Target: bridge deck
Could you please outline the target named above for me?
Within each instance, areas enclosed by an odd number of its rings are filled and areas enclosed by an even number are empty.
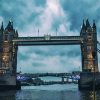
[[[18,45],[20,46],[29,45],[65,45],[68,44],[66,45],[71,44],[69,45],[73,44],[74,45],[81,44],[83,40],[83,38],[79,36],[51,36],[47,35],[49,36],[37,37],[19,37],[14,39],[13,42]]]

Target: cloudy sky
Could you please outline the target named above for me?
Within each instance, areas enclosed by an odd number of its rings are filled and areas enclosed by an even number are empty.
[[[91,24],[94,19],[95,19],[97,27],[98,35],[98,41],[100,38],[100,0],[5,0],[0,0],[0,24],[3,20],[4,22],[5,27],[6,26],[10,18],[11,19],[13,20],[15,29],[17,29],[19,33],[19,36],[37,36],[38,30],[39,28],[39,35],[42,36],[46,34],[56,35],[56,29],[57,31],[57,35],[63,35],[70,36],[74,35],[76,36],[80,34],[80,29],[82,24],[82,20],[87,18],[89,19]],[[17,68],[19,72],[20,68],[23,73],[26,72],[34,73],[41,72],[67,72],[75,70],[80,70],[81,68],[81,54],[80,47],[79,45],[75,46],[71,46],[67,45],[65,46],[33,46],[19,47],[18,54],[18,61]]]

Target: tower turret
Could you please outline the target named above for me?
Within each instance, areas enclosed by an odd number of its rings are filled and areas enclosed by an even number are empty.
[[[91,27],[88,19],[86,21],[86,29],[90,28]]]
[[[7,27],[5,28],[9,31],[13,30],[13,22],[10,20],[8,23]]]
[[[1,29],[0,30],[3,31],[4,31],[3,23],[2,21]]]
[[[81,29],[80,35],[83,36],[86,32],[86,26],[84,22],[84,19],[83,22]]]
[[[82,28],[83,29],[85,30],[85,26],[86,27],[83,19],[83,23]]]
[[[93,20],[93,27],[92,25],[93,30],[97,31],[96,30],[96,27],[95,20]]]
[[[80,31],[84,33],[86,29],[86,26],[83,19],[83,24],[81,29],[82,30]]]
[[[16,29],[14,36],[16,39],[18,36],[18,31]]]

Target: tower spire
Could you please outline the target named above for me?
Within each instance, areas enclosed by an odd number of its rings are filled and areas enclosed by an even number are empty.
[[[86,30],[86,26],[84,22],[84,18],[83,21],[83,23],[81,27],[81,34],[85,32]]]
[[[18,37],[18,31],[16,29],[16,33],[15,31],[16,34],[16,37]]]
[[[6,28],[6,29],[11,30],[13,30],[13,23],[10,19],[8,23],[8,24]]]
[[[95,19],[94,21],[93,19],[93,27],[92,25],[93,29],[96,29]]]
[[[3,23],[2,21],[1,30],[2,32],[4,30]]]
[[[82,29],[85,29],[86,25],[85,27],[84,18],[83,21]]]
[[[86,21],[86,28],[90,27],[90,24],[88,18]]]

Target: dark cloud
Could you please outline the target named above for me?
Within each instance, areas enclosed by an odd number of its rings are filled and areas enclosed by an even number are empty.
[[[97,1],[93,0],[89,1],[89,2],[85,0],[76,0],[78,1],[74,0],[61,0],[61,4],[63,9],[64,9],[65,13],[69,13],[70,16],[69,19],[71,23],[71,25],[70,29],[73,30],[75,29],[80,30],[80,27],[82,23],[82,20],[88,18],[91,20],[95,19],[97,22],[99,19],[100,14],[98,13],[100,9],[100,7],[99,7],[96,9],[98,2],[98,0]]]
[[[19,30],[23,30],[27,27],[28,27],[27,25],[32,23],[32,21],[33,23],[35,19],[39,14],[39,12],[33,7],[37,7],[37,9],[42,6],[42,7],[46,5],[45,4],[46,0],[41,0],[43,1],[39,0],[33,0],[27,1],[29,0],[25,0],[19,1],[21,0],[14,0],[16,1],[10,0],[11,1],[7,0],[6,3],[4,0],[0,0],[0,16],[2,16],[4,20],[5,23],[7,23],[9,19],[12,19],[14,22],[15,28],[16,26]]]

